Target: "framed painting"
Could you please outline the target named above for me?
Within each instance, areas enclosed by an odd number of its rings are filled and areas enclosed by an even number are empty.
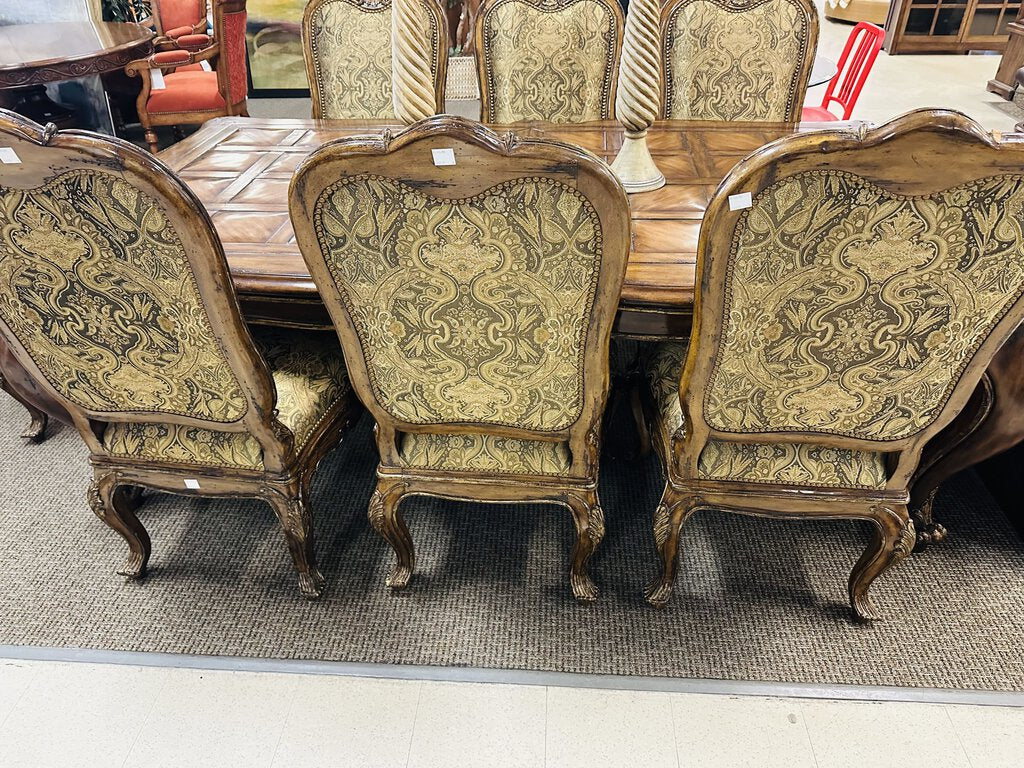
[[[249,61],[250,94],[255,97],[308,95],[309,89],[303,58],[301,39],[301,23],[306,0],[248,0],[247,46]]]

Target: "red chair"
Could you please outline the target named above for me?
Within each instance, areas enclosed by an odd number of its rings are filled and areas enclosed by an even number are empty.
[[[157,0],[151,3],[151,8],[158,32],[162,35],[172,40],[191,35],[204,35],[207,29],[207,0]]]
[[[213,42],[204,35],[186,35],[177,39],[177,47],[159,51],[147,58],[131,62],[124,70],[130,76],[141,76],[143,83],[136,103],[140,121],[151,151],[155,153],[159,147],[154,126],[200,124],[212,118],[231,115],[247,115],[246,0],[213,0]],[[192,49],[190,38],[203,38],[209,44],[197,50]],[[154,72],[159,72],[163,87],[154,88]],[[202,68],[201,62],[207,62],[212,71]]]
[[[846,43],[838,64],[838,71],[835,77],[830,81],[820,107],[804,107],[802,111],[802,121],[811,122],[848,120],[863,87],[865,81],[882,46],[885,33],[883,29],[866,22],[859,22],[853,29]],[[844,110],[841,118],[828,108],[833,101]],[[854,50],[853,57],[849,55]]]

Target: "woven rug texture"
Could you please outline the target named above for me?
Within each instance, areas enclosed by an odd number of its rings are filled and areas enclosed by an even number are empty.
[[[601,486],[608,532],[590,567],[602,593],[596,604],[578,605],[570,597],[567,572],[573,533],[569,513],[557,506],[493,506],[415,498],[402,504],[418,552],[416,574],[405,594],[390,594],[383,584],[393,553],[368,525],[365,508],[373,487],[375,452],[366,416],[321,466],[312,493],[320,566],[328,582],[323,598],[313,603],[301,597],[281,532],[269,507],[258,500],[216,501],[150,493],[139,513],[153,539],[149,576],[131,583],[113,573],[128,551],[123,541],[92,514],[84,498],[90,474],[84,447],[73,429],[55,424],[42,444],[26,444],[17,437],[27,419],[21,407],[6,397],[0,398],[0,449],[4,476],[0,516],[0,643],[160,652],[771,681],[1024,690],[1024,544],[975,475],[967,472],[940,492],[936,516],[951,529],[948,541],[914,556],[874,583],[873,594],[886,620],[866,626],[852,622],[846,595],[846,577],[868,538],[868,527],[856,523],[771,521],[721,513],[697,514],[683,530],[683,559],[672,603],[658,612],[642,601],[642,586],[657,569],[649,523],[663,483],[657,462],[605,458]]]

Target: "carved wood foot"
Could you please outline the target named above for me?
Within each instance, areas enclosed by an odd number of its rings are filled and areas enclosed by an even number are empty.
[[[849,592],[851,604],[856,618],[865,621],[880,619],[880,614],[868,593],[870,586],[877,577],[910,554],[915,542],[914,526],[905,506],[887,506],[879,505],[871,508],[872,518],[875,528],[871,541],[852,571],[849,580]]]
[[[28,411],[31,419],[29,424],[21,434],[21,437],[33,442],[41,442],[45,437],[45,431],[48,424],[48,415],[44,412],[28,404],[23,403]]]
[[[316,562],[312,516],[309,506],[306,490],[302,489],[295,495],[289,494],[287,490],[271,489],[266,493],[266,497],[279,520],[297,573],[300,592],[306,597],[313,599],[319,598],[326,580],[317,568]]]
[[[928,545],[940,543],[946,539],[948,535],[948,531],[945,526],[940,523],[934,522],[930,522],[919,527],[915,524],[917,546],[915,548],[915,552],[925,549]]]
[[[679,538],[682,525],[697,508],[699,499],[692,497],[683,497],[667,482],[662,498],[654,513],[653,530],[656,549],[662,561],[662,570],[645,588],[645,597],[648,603],[657,608],[664,608],[670,599],[678,563]]]
[[[370,522],[379,535],[391,545],[396,557],[396,563],[386,580],[386,586],[395,590],[406,588],[410,582],[414,569],[415,556],[412,540],[405,522],[398,510],[398,506],[405,491],[405,485],[385,487],[378,485],[370,500],[368,514]]]
[[[124,492],[120,494],[115,475],[109,474],[93,480],[88,491],[88,500],[91,508],[100,519],[124,538],[129,547],[129,554],[121,568],[117,570],[118,574],[133,579],[144,577],[151,551],[151,543],[148,533],[126,501]]]
[[[595,492],[587,497],[575,494],[569,494],[566,503],[572,513],[577,535],[571,559],[570,576],[570,584],[575,598],[582,602],[592,602],[598,598],[598,590],[587,570],[587,564],[603,537],[605,530],[603,510],[599,503]]]

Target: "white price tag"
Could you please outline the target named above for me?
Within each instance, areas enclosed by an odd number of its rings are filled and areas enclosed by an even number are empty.
[[[12,147],[0,147],[0,163],[7,164],[20,164],[21,160]]]
[[[153,69],[151,72],[151,90],[162,90],[166,88],[163,75],[161,71],[157,69]]]
[[[184,486],[189,489],[200,489],[200,484],[198,480],[189,478],[184,480]]]
[[[752,194],[748,192],[738,194],[730,195],[728,199],[729,207],[730,211],[740,210],[752,207]]]
[[[212,68],[208,60],[204,60],[200,62],[201,69],[207,72],[211,72]]]
[[[433,162],[435,166],[454,166],[456,163],[453,148],[444,148],[442,149],[432,149]]]

